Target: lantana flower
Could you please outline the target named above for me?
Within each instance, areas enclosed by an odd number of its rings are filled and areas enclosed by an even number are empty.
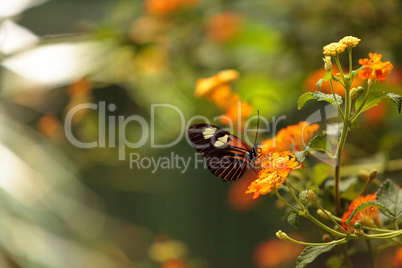
[[[274,138],[263,141],[261,146],[263,154],[267,154],[273,152],[278,152],[290,150],[291,152],[303,150],[305,146],[313,136],[313,133],[319,128],[319,124],[311,124],[311,126],[309,122],[300,121],[298,125],[292,125],[280,130]]]
[[[347,47],[347,45],[343,43],[336,42],[329,44],[325,46],[324,46],[323,50],[323,54],[329,56],[336,56],[344,52]]]
[[[361,40],[361,39],[351,36],[347,36],[343,38],[338,42],[346,45],[348,49],[356,47]]]
[[[295,169],[301,168],[301,163],[297,162],[294,155],[289,151],[283,152],[277,152],[270,155],[265,156],[262,160],[261,166],[261,170],[259,171],[258,178],[250,184],[246,193],[254,193],[253,198],[255,199],[262,195],[267,194],[279,188],[283,183],[290,172]]]
[[[365,68],[359,72],[358,76],[362,79],[374,79],[380,82],[382,82],[386,80],[388,73],[389,75],[392,69],[393,69],[393,65],[389,61],[383,62],[381,60],[382,56],[381,54],[373,53],[369,53],[369,55],[370,59],[365,58],[359,60],[359,64],[363,65]]]
[[[378,207],[369,207],[359,212],[352,218],[351,223],[351,228],[353,228],[353,224],[358,222],[364,225],[368,226],[372,226],[379,223],[379,211]],[[354,210],[362,204],[371,201],[375,201],[376,199],[376,193],[372,194],[371,194],[364,196],[359,196],[358,198],[351,202],[349,206],[348,211],[343,214],[342,219],[342,227],[346,229],[347,229],[346,220],[350,217]]]
[[[249,117],[253,110],[250,104],[242,101],[240,96],[236,93],[233,93],[230,83],[239,77],[239,71],[229,69],[228,70],[224,70],[211,77],[198,79],[196,85],[196,89],[194,93],[197,97],[205,97],[225,111],[220,120],[223,123],[229,125],[236,124],[240,121],[244,122]]]

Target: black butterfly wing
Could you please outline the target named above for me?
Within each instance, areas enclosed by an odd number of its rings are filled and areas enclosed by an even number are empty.
[[[247,144],[237,137],[222,129],[213,125],[203,123],[191,125],[188,131],[189,139],[196,150],[205,157],[207,166],[210,172],[224,181],[232,181],[240,178],[248,168],[250,161],[250,152],[251,150]]]
[[[208,153],[205,157],[207,166],[211,173],[218,177],[224,181],[233,181],[239,179],[245,172],[249,166],[249,159],[245,153],[240,153],[233,151],[217,149]]]

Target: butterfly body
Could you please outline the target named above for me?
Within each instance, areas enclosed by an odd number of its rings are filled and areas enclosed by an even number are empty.
[[[205,158],[207,166],[210,172],[224,181],[231,181],[239,179],[258,157],[258,147],[256,144],[251,148],[243,141],[234,135],[214,125],[203,123],[191,125],[188,131],[188,136],[195,149]]]

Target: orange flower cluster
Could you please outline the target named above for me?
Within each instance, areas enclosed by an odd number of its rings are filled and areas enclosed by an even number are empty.
[[[144,3],[146,9],[149,14],[160,16],[164,16],[170,14],[175,11],[185,6],[193,6],[197,4],[198,0],[146,0]]]
[[[294,155],[289,151],[279,153],[277,152],[263,158],[261,165],[261,169],[256,180],[251,183],[246,193],[254,193],[253,199],[257,198],[261,195],[267,194],[274,190],[278,189],[283,182],[284,182],[290,171],[297,169],[302,167],[301,163],[297,162]]]
[[[373,53],[369,53],[369,55],[370,59],[365,58],[359,60],[359,64],[363,65],[365,68],[359,72],[358,76],[362,79],[375,79],[380,82],[382,82],[386,80],[388,73],[389,75],[392,69],[393,69],[393,65],[389,62],[391,61],[383,62],[381,60],[382,56],[381,54]]]
[[[227,112],[221,116],[221,122],[228,125],[242,121],[247,118],[252,112],[252,108],[249,104],[245,102],[241,102],[241,97],[237,94],[232,92],[232,87],[231,89],[230,82],[231,82],[239,77],[238,71],[234,70],[224,70],[209,78],[201,78],[197,80],[195,94],[198,97],[206,97],[212,102],[222,109]]]
[[[289,150],[293,152],[303,150],[305,146],[313,136],[313,133],[319,128],[319,124],[314,124],[310,125],[308,121],[307,123],[303,121],[296,125],[292,125],[280,130],[275,138],[264,140],[261,147],[264,154],[268,154],[274,152],[278,152]]]
[[[363,225],[367,225],[372,226],[374,222],[374,224],[379,222],[378,213],[379,215],[379,209],[376,207],[369,207],[365,209],[356,214],[353,218],[351,222],[351,225],[352,225],[357,222],[361,223]],[[364,203],[371,201],[375,201],[376,199],[376,192],[375,194],[371,194],[364,196],[360,196],[349,205],[348,211],[343,214],[342,219],[342,227],[346,230],[347,228],[346,221],[351,215],[354,210],[359,206]],[[353,225],[352,227],[353,230]]]

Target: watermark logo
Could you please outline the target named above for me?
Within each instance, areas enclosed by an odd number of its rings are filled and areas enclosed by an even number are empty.
[[[179,107],[166,103],[151,104],[150,109],[150,119],[148,120],[141,116],[136,114],[128,116],[121,115],[117,116],[113,114],[117,107],[112,103],[108,104],[102,101],[98,103],[82,103],[70,109],[65,118],[64,125],[64,129],[66,137],[71,144],[79,148],[85,149],[98,148],[117,148],[118,154],[118,159],[124,161],[129,154],[129,164],[131,169],[149,169],[153,173],[160,169],[178,169],[182,173],[186,172],[193,162],[197,168],[202,162],[204,169],[206,166],[203,157],[197,153],[192,157],[185,159],[181,156],[172,152],[169,157],[161,157],[145,156],[138,153],[126,153],[127,148],[136,149],[140,148],[144,146],[149,146],[154,149],[171,148],[176,145],[184,138],[191,144],[187,136],[187,131],[192,124],[197,123],[205,123],[215,125],[220,125],[219,120],[221,116],[216,117],[210,120],[204,116],[197,115],[187,119]],[[286,116],[274,116],[269,119],[262,116],[256,116],[250,117],[245,123],[237,122],[237,124],[231,123],[228,127],[223,129],[231,133],[238,132],[238,137],[251,147],[252,147],[258,130],[258,135],[271,136],[273,143],[271,145],[275,146],[275,137],[278,131],[278,124],[282,121],[286,120]],[[95,140],[85,142],[76,137],[73,132],[73,117],[82,110],[91,110],[97,114],[98,128],[98,134]],[[165,143],[157,143],[157,137],[159,130],[156,126],[157,115],[161,116],[166,109],[169,109],[171,113],[176,113],[176,117],[179,122],[179,129],[177,129],[177,136]],[[332,116],[336,118],[336,113],[333,113],[332,105],[328,105],[323,111],[318,111],[310,115],[306,121],[313,123],[322,123]],[[138,134],[134,139],[127,139],[126,134],[128,126],[133,126],[139,129]],[[327,124],[327,133],[335,132],[333,128],[339,127],[336,124]],[[251,126],[257,125],[257,120],[259,120],[259,129]],[[221,159],[217,159],[221,164],[225,162]],[[239,109],[241,109],[241,103],[239,103]],[[328,161],[324,157],[322,161]],[[238,125],[237,129],[233,128]]]

